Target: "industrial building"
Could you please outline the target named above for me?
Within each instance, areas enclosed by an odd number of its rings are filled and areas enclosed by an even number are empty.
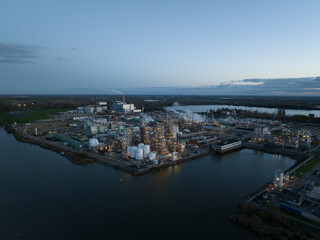
[[[165,133],[163,124],[158,122],[156,130],[155,147],[156,151],[159,155],[163,155],[168,153],[167,145],[167,141],[165,137]]]
[[[279,169],[280,170],[276,170],[274,174],[274,183],[275,187],[281,187],[283,186],[284,172]]]
[[[293,189],[283,189],[283,191],[279,194],[279,198],[281,202],[283,202],[296,206],[300,206],[303,200],[303,196],[300,193]]]
[[[135,104],[129,104],[125,102],[125,97],[123,94],[123,101],[115,101],[111,107],[110,109],[116,111],[127,113],[136,113],[141,112],[141,109],[135,109],[137,108],[133,105]]]
[[[149,144],[149,136],[147,128],[143,123],[140,128],[140,142],[145,144]]]
[[[81,148],[82,148],[82,143],[67,136],[63,134],[58,134],[54,135],[54,137],[55,139],[60,141],[64,143],[66,143],[74,148],[78,149]]]
[[[106,105],[87,105],[89,106],[82,107],[78,107],[78,111],[79,111],[90,114],[95,113],[101,113],[105,111],[107,111],[107,109],[108,109]]]
[[[241,147],[242,147],[242,142],[239,140],[224,140],[226,141],[222,141],[216,142],[213,146],[212,144],[212,148],[215,152],[222,153],[223,153],[237,149]]]

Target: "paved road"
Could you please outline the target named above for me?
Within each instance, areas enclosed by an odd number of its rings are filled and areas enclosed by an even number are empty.
[[[29,139],[37,143],[42,144],[49,146],[55,147],[62,150],[60,151],[63,151],[70,152],[78,154],[82,152],[77,150],[69,146],[63,145],[62,143],[58,142],[54,142],[42,139],[38,137],[36,137],[28,133],[27,129],[33,126],[31,125],[28,126],[26,127],[27,126],[18,127],[14,130],[16,130],[18,134],[27,139]],[[132,171],[132,169],[129,162],[127,162],[115,159],[105,156],[100,156],[96,154],[88,152],[88,156],[91,158],[97,161],[98,162],[111,165],[111,166],[115,166],[128,171]]]
[[[301,163],[299,164],[289,171],[288,170],[288,174],[290,174],[296,170],[300,167],[307,163],[309,161],[315,157],[312,156],[310,157]]]
[[[267,152],[271,152],[277,154],[287,155],[301,157],[310,157],[310,154],[305,152],[301,152],[285,149],[276,149],[266,148],[258,144],[250,143],[246,143],[248,142],[242,144],[244,145],[242,146],[253,149]]]

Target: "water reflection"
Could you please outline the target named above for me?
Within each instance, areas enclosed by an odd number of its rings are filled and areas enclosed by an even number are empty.
[[[72,164],[65,158],[56,153],[46,150],[34,145],[17,142],[12,135],[8,135],[4,130],[0,129],[1,154],[0,163],[0,231],[3,239],[13,239],[16,233],[23,233],[22,239],[209,239],[258,239],[259,237],[245,229],[233,224],[229,219],[238,211],[238,204],[247,196],[261,187],[267,182],[272,180],[275,169],[287,169],[294,163],[292,159],[246,149],[222,155],[212,155],[167,168],[158,172],[141,176],[133,176],[116,169],[96,164],[81,166]]]

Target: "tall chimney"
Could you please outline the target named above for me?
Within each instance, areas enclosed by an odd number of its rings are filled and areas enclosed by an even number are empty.
[[[123,94],[123,103],[125,103],[125,94]]]

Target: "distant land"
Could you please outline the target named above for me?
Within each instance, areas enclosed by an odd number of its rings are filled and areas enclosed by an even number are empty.
[[[246,96],[313,96],[320,97],[320,77],[307,77],[303,78],[285,78],[263,79],[258,78],[252,79],[247,79],[223,82],[217,85],[213,85],[194,87],[146,87],[124,88],[107,88],[103,86],[94,86],[86,88],[76,88],[60,90],[51,89],[35,90],[32,92],[27,91],[25,92],[5,92],[5,90],[0,90],[0,94],[19,94],[17,95],[26,94],[87,94],[110,95],[124,94],[137,95],[223,95]]]
[[[121,89],[117,89],[117,91],[127,94],[139,94],[162,95],[233,95],[238,96],[242,95],[247,96],[249,95],[254,96],[320,96],[320,77],[307,77],[305,78],[287,78],[265,79],[247,79],[236,81],[232,81],[224,82],[218,85],[195,87],[157,87],[143,88]],[[100,91],[104,91],[101,88]]]

